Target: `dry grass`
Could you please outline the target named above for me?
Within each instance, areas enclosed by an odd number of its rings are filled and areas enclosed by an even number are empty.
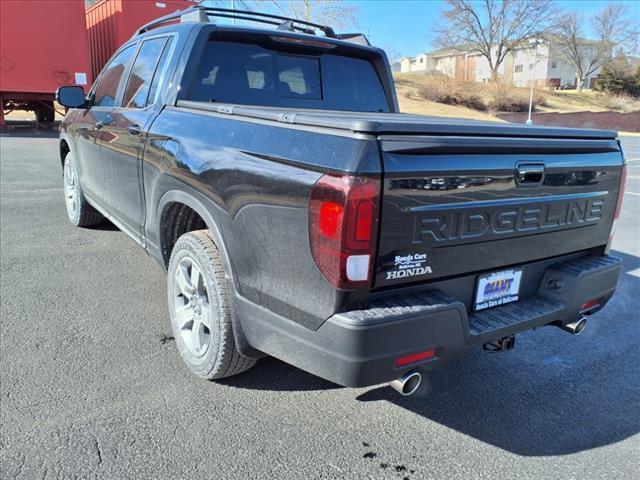
[[[458,82],[444,75],[431,74],[427,76],[426,80],[422,84],[415,92],[408,91],[405,95],[411,97],[417,95],[420,99],[452,105],[457,105],[477,110],[483,111],[487,110],[486,105],[474,86],[466,82]]]
[[[576,90],[557,91],[545,92],[546,101],[545,107],[540,110],[551,112],[559,112],[563,113],[589,111],[596,112],[608,111],[621,112],[625,112],[640,111],[640,99],[631,97],[622,97],[614,96],[591,90],[586,90],[579,94]]]
[[[414,113],[498,121],[489,112],[501,112],[524,111],[528,110],[529,90],[525,88],[516,88],[506,84],[487,84],[472,82],[462,82],[440,75],[428,75],[413,73],[394,73],[401,112]],[[585,111],[615,111],[619,112],[640,111],[640,99],[615,97],[586,89],[580,94],[573,90],[553,91],[535,90],[534,95],[535,110],[542,112],[556,112],[565,113]]]
[[[499,119],[488,113],[472,109],[461,105],[440,103],[425,99],[420,90],[428,86],[424,75],[414,74],[394,74],[397,94],[401,112],[407,113],[469,119],[489,121],[503,122],[503,120]]]
[[[632,96],[623,94],[623,95],[608,96],[605,100],[605,104],[608,109],[614,111],[627,112],[625,113],[634,112],[640,112],[640,99]]]
[[[499,81],[495,84],[483,85],[485,92],[484,91],[485,100],[489,109],[494,112],[523,112],[528,111],[529,105],[529,101],[531,93],[529,89],[517,88],[506,82]],[[546,100],[543,94],[538,91],[534,91],[533,99],[533,109],[538,110],[540,106],[545,104]]]
[[[528,110],[529,93],[527,89],[515,88],[506,83],[487,84],[472,82],[459,81],[440,74],[395,74],[396,87],[402,108],[402,98],[417,101],[427,101],[463,107],[477,111],[503,112],[524,111]],[[537,93],[534,97],[534,106],[544,104],[545,100],[543,95]]]

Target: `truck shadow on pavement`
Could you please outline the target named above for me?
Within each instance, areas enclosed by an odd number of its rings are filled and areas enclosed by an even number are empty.
[[[344,388],[339,385],[333,383],[299,369],[272,357],[265,357],[257,362],[255,366],[248,371],[239,375],[222,379],[215,382],[221,384],[233,387],[253,390],[276,391],[321,391]]]
[[[105,231],[119,231],[120,229],[109,220],[107,218],[103,218],[100,222],[94,225],[86,227],[83,227],[90,230]]]
[[[427,393],[428,387],[410,397],[402,397],[388,387],[375,388],[359,396],[360,402],[387,401],[428,419],[505,450],[524,456],[566,455],[622,441],[640,432],[640,335],[637,322],[638,296],[640,289],[640,277],[629,273],[640,268],[640,258],[619,252],[613,252],[625,262],[617,294],[602,312],[595,315],[584,333],[575,339],[554,327],[544,328],[521,336],[515,350],[509,353],[493,354],[471,351],[455,366],[431,374],[432,391]]]
[[[455,366],[431,373],[432,390],[426,384],[413,396],[403,397],[387,386],[375,387],[359,395],[356,401],[373,402],[385,401],[484,442],[519,455],[529,456],[566,455],[622,441],[640,432],[640,331],[637,325],[637,296],[640,291],[640,278],[628,273],[640,267],[640,258],[619,252],[613,252],[625,262],[617,294],[606,308],[591,319],[589,327],[579,337],[572,337],[558,329],[550,327],[519,335],[515,350],[507,353],[492,354],[471,350]],[[335,389],[340,387],[272,358],[261,359],[249,372],[218,382],[236,388],[278,391],[309,391]]]

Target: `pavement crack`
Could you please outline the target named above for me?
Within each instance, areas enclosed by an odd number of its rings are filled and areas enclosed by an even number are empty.
[[[26,461],[26,457],[25,455],[21,455],[21,461],[18,467],[18,472],[17,476],[20,476],[24,467]]]
[[[100,445],[98,440],[97,437],[94,440],[94,447],[98,460],[98,465],[101,465],[103,460]]]

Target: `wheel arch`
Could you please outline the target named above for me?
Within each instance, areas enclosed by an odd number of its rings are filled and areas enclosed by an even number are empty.
[[[196,197],[203,194],[182,190],[170,190],[163,194],[159,201],[156,212],[154,227],[158,235],[159,247],[165,269],[167,269],[172,249],[178,236],[191,230],[173,231],[173,238],[164,235],[162,231],[172,223],[166,224],[171,209],[180,206],[187,207],[203,221],[204,225],[210,232],[214,242],[220,252],[224,267],[227,286],[231,299],[232,318],[234,335],[237,347],[243,355],[252,358],[261,358],[264,354],[253,348],[248,342],[242,328],[241,323],[237,317],[235,302],[238,294],[237,286],[232,262],[221,233],[221,230],[210,209],[206,205],[206,197],[202,201]],[[187,219],[186,223],[195,222],[191,224],[197,226],[196,222]],[[172,246],[166,243],[168,239],[173,242]]]
[[[225,274],[235,288],[234,275],[234,270],[218,224],[204,203],[188,192],[181,190],[170,190],[161,197],[156,212],[155,226],[158,236],[160,251],[165,268],[168,266],[172,248],[180,234],[199,229],[197,219],[189,218],[190,212],[173,210],[182,206],[186,207],[200,218],[210,232],[216,245],[220,251],[225,268]],[[164,231],[172,226],[176,230],[172,232]],[[176,229],[176,222],[185,222]]]
[[[64,161],[66,157],[66,156],[71,150],[69,144],[65,138],[61,138],[60,141],[59,146],[59,150],[61,165],[64,169]]]

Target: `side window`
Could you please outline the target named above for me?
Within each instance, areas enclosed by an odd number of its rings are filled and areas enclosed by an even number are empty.
[[[171,47],[173,40],[170,36],[164,48],[157,67],[152,80],[146,105],[150,105],[155,103],[155,99],[158,87],[163,75],[164,71],[166,70],[169,58],[169,54],[171,50]]]
[[[128,66],[135,51],[135,45],[130,45],[120,52],[108,65],[103,71],[95,88],[94,105],[102,107],[112,107],[115,103],[115,99],[119,85],[124,73]]]
[[[167,37],[161,37],[148,40],[143,43],[135,60],[126,86],[122,103],[123,107],[128,108],[145,108],[153,77],[164,47],[167,41]]]

